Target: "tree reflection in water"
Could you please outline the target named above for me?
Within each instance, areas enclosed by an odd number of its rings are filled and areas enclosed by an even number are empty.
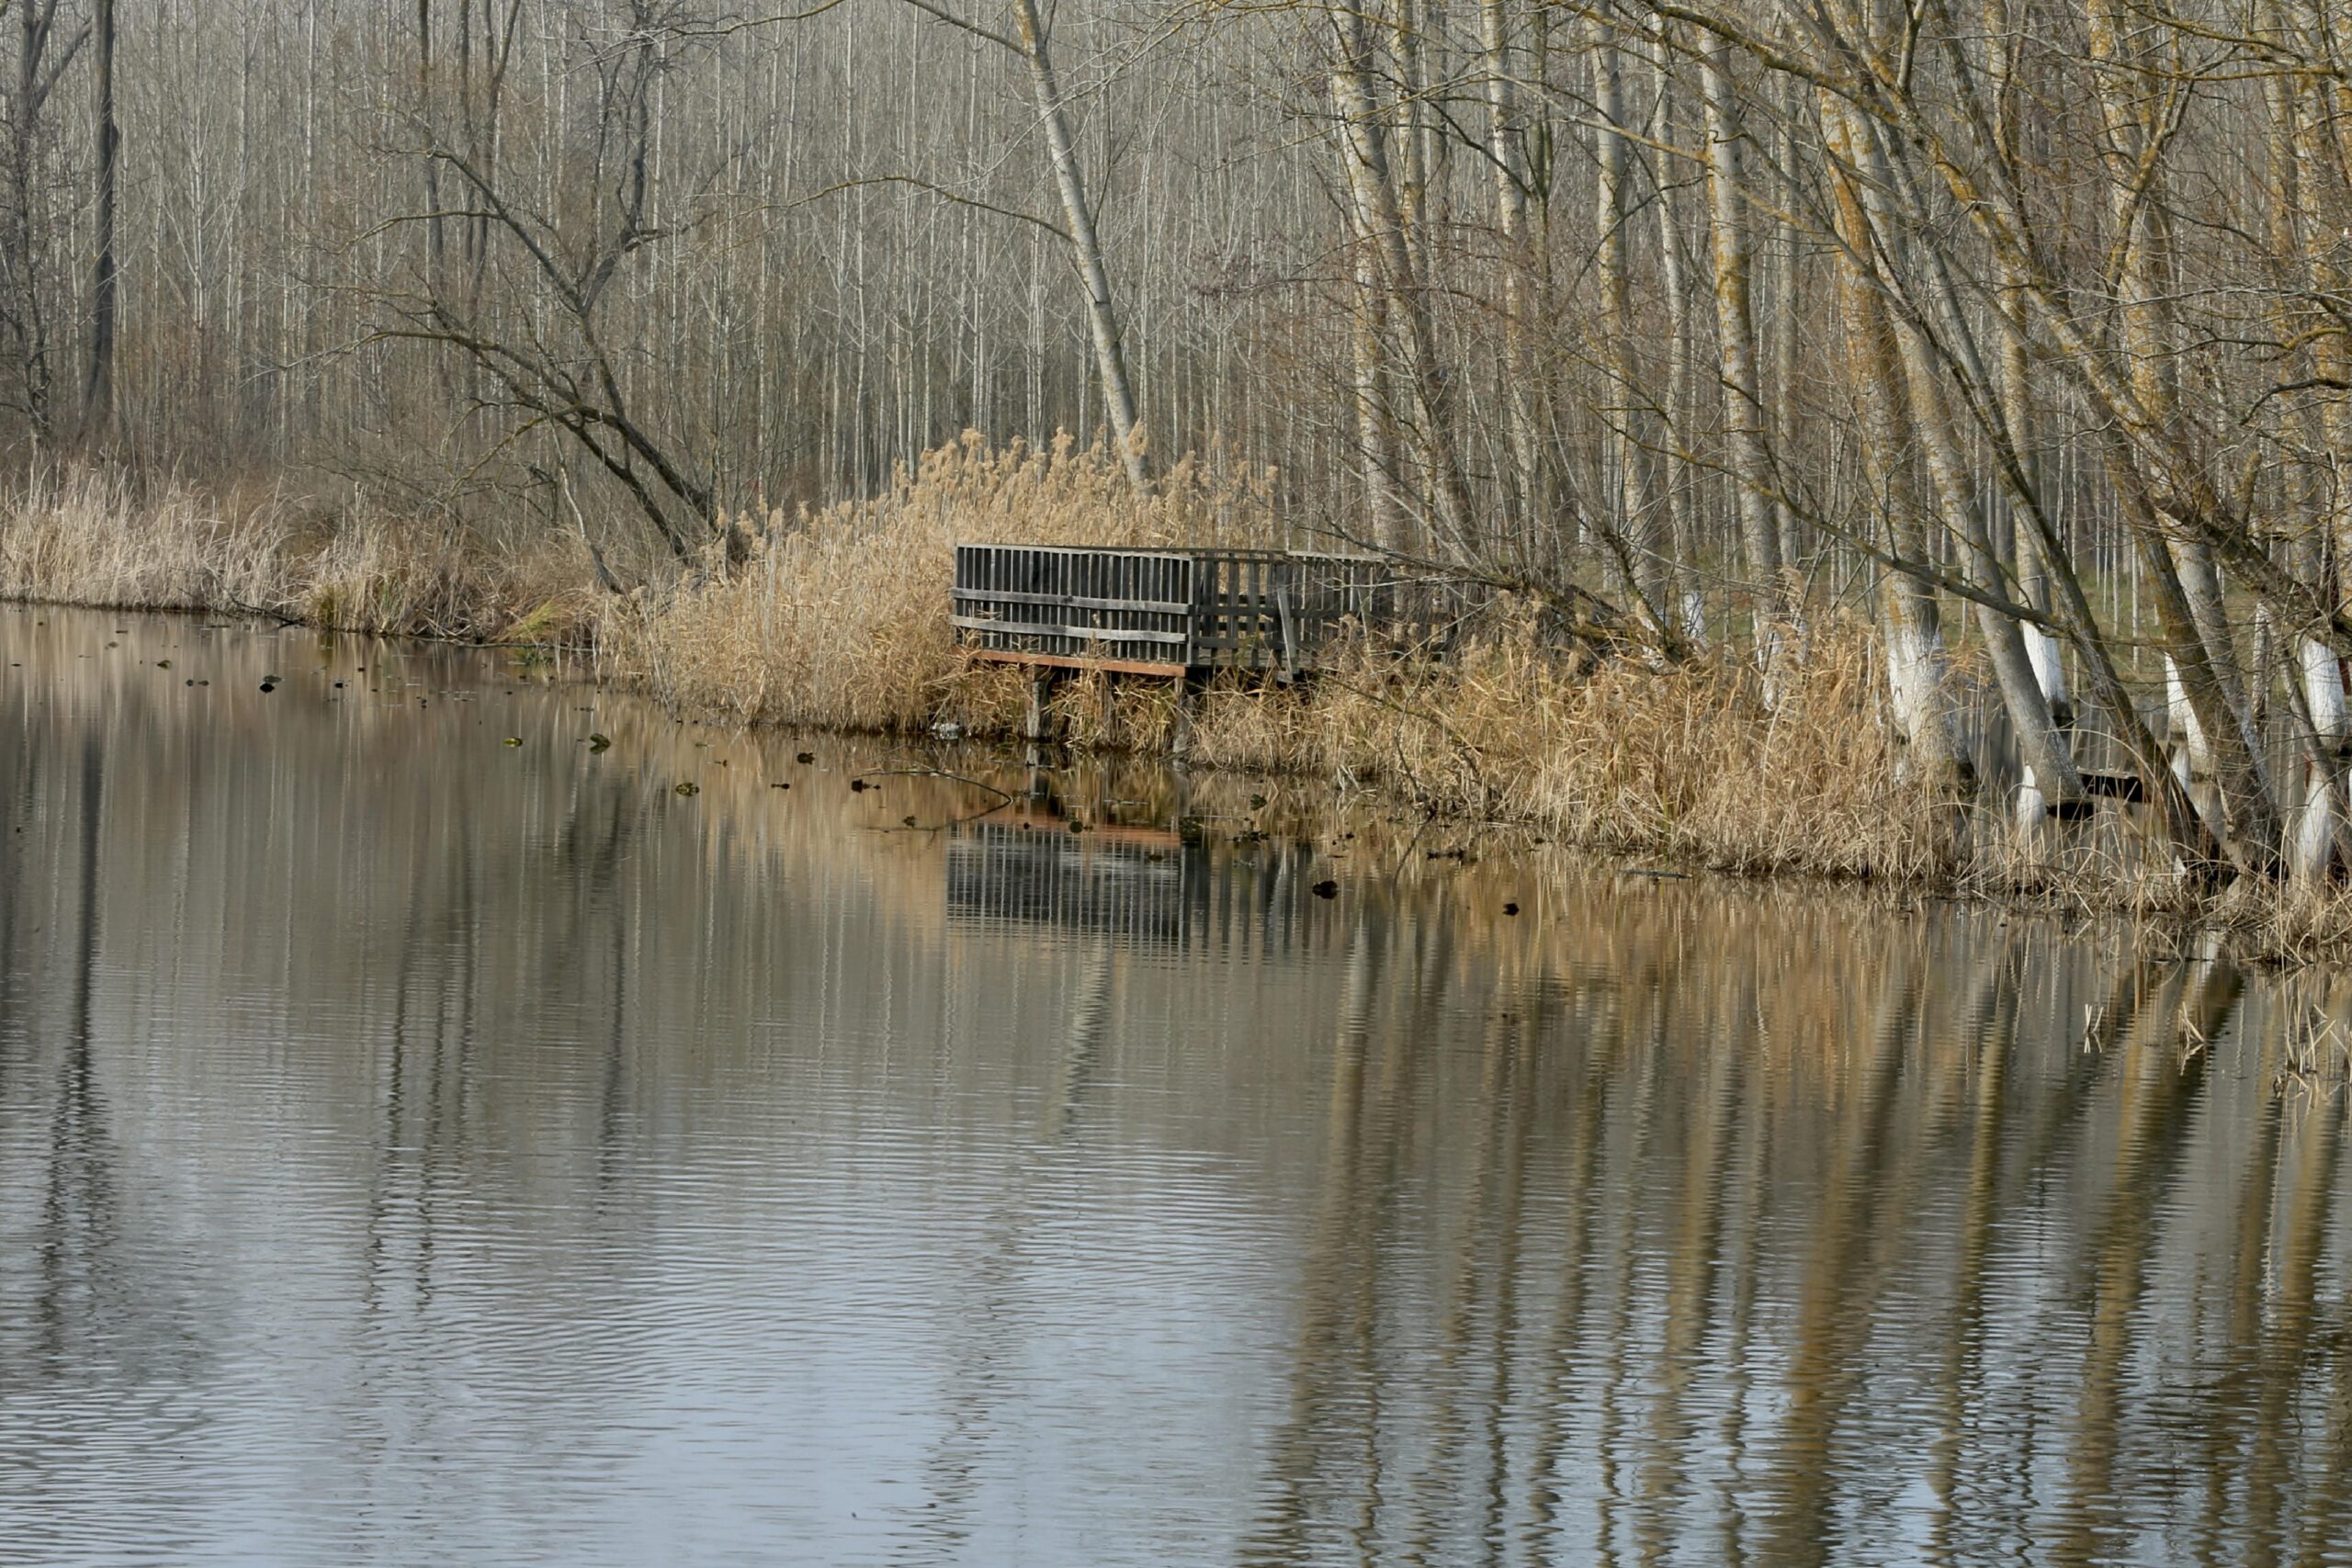
[[[2352,1523],[2352,1335],[2342,1058],[2352,991],[2333,976],[2245,974],[2215,953],[2156,963],[2113,933],[1793,890],[1635,878],[1544,856],[1430,859],[1430,837],[1121,763],[1057,773],[1054,797],[960,824],[976,797],[880,746],[694,732],[605,693],[530,691],[478,654],[236,634],[5,610],[0,639],[28,673],[0,705],[0,1540],[50,1562],[164,1542],[181,1559],[644,1561],[649,1553],[749,1557],[787,1540],[827,1561],[1385,1562],[2341,1561]],[[214,684],[154,678],[162,656]]]

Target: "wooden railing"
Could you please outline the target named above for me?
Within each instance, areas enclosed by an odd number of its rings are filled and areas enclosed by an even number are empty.
[[[1288,953],[1300,945],[1325,905],[1310,889],[1329,869],[1310,846],[1272,844],[1245,855],[1171,842],[1162,849],[1091,831],[1080,836],[1039,823],[1023,829],[984,821],[958,825],[947,838],[945,903],[951,918],[989,924],[1051,927],[1131,946],[1252,953],[1267,958]]]
[[[1370,558],[1234,549],[1135,550],[1000,545],[959,545],[956,553],[951,614],[958,643],[983,657],[1033,664],[1175,676],[1195,670],[1236,668],[1298,675],[1347,629],[1400,649],[1442,657],[1473,601],[1460,585],[1405,578],[1389,563]]]

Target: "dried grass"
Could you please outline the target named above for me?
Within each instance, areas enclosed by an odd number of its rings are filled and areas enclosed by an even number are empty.
[[[539,528],[502,542],[463,527],[290,501],[273,491],[220,501],[178,486],[143,494],[103,475],[74,474],[0,502],[0,595],[108,607],[254,610],[355,631],[595,643],[604,674],[649,690],[672,708],[758,723],[902,734],[950,721],[974,737],[1011,733],[1024,710],[1026,671],[959,655],[942,610],[954,545],[961,541],[1159,546],[1267,543],[1274,536],[1270,474],[1220,464],[1181,465],[1144,499],[1102,450],[988,446],[973,437],[932,454],[877,499],[812,512],[729,519],[730,540],[674,581],[623,597],[601,590],[578,539]],[[1502,606],[1476,645],[1442,667],[1362,650],[1293,688],[1225,677],[1199,698],[1190,755],[1213,769],[1330,781],[1427,818],[1517,826],[1564,846],[1752,874],[1795,873],[1990,894],[2067,916],[2120,910],[2160,931],[2222,928],[2241,953],[2293,964],[2352,952],[2352,895],[2242,887],[2212,898],[2117,835],[2024,842],[1910,778],[1883,716],[1867,628],[1825,625],[1769,705],[1752,670],[1724,660],[1657,671],[1632,660],[1591,661],[1543,640],[1532,608]],[[1099,751],[1164,752],[1178,716],[1172,684],[1088,674],[1060,682],[1054,711],[1069,738]]]
[[[944,606],[956,542],[1084,543],[1138,547],[1221,541],[1267,516],[1263,474],[1183,463],[1166,475],[1151,497],[1138,498],[1102,451],[1077,451],[1067,440],[1042,450],[1018,444],[996,452],[970,436],[929,455],[879,498],[799,514],[729,520],[748,544],[748,558],[729,569],[720,552],[672,592],[641,594],[605,611],[599,637],[610,668],[645,683],[673,705],[741,718],[869,731],[915,729],[946,718],[979,733],[1001,728],[1021,709],[1018,674],[968,670],[954,649]]]
[[[1791,871],[1845,877],[1917,878],[1951,871],[1961,848],[1957,803],[1935,801],[1905,776],[1896,747],[1879,722],[1864,640],[1855,630],[1817,636],[1807,661],[1770,706],[1751,671],[1712,662],[1660,672],[1623,660],[1589,668],[1536,642],[1532,618],[1445,667],[1400,667],[1359,660],[1293,693],[1226,690],[1211,694],[1195,734],[1202,759],[1228,765],[1310,771],[1401,794],[1440,813],[1527,824],[1580,848],[1695,863],[1746,873]]]
[[[582,637],[591,621],[592,584],[585,550],[574,539],[541,533],[518,546],[484,538],[469,528],[393,517],[357,504],[329,508],[269,493],[216,498],[179,485],[140,493],[119,477],[81,470],[31,485],[0,502],[0,596],[110,608],[257,613],[341,629],[379,633],[550,641]]]
[[[1793,870],[1845,876],[1917,877],[1951,864],[1954,818],[1905,784],[1878,716],[1861,633],[1824,634],[1781,702],[1767,707],[1755,679],[1736,667],[1704,664],[1664,674],[1622,661],[1590,669],[1535,638],[1533,615],[1504,613],[1504,630],[1446,668],[1394,663],[1368,653],[1293,690],[1224,682],[1205,694],[1193,731],[1193,756],[1214,767],[1319,775],[1392,793],[1448,815],[1524,823],[1588,848],[1691,860],[1747,872]],[[957,541],[1131,545],[1262,543],[1272,532],[1261,477],[1182,467],[1143,501],[1102,452],[1014,447],[997,453],[970,437],[932,455],[881,499],[752,526],[749,559],[608,613],[601,640],[608,660],[674,705],[745,719],[864,730],[916,730],[945,720],[978,734],[1008,732],[1023,713],[1023,674],[959,656],[940,607]],[[1061,683],[1055,712],[1072,739],[1095,747],[1164,748],[1176,717],[1171,684],[1088,676]]]

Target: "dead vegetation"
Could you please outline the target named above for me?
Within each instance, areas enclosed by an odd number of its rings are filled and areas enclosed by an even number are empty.
[[[1534,614],[1503,611],[1502,628],[1443,668],[1368,652],[1294,689],[1227,679],[1206,693],[1193,732],[1193,756],[1216,768],[1314,775],[1393,795],[1448,816],[1524,823],[1572,843],[1611,852],[1668,856],[1752,873],[1788,870],[1850,877],[1919,877],[1952,868],[1955,817],[1903,780],[1897,747],[1879,719],[1865,637],[1859,629],[1824,633],[1778,703],[1767,706],[1758,681],[1743,666],[1701,661],[1664,673],[1626,660],[1592,665],[1541,640]],[[1145,545],[1265,541],[1273,532],[1261,474],[1187,463],[1140,499],[1101,451],[989,449],[970,439],[933,454],[880,499],[748,525],[737,565],[718,558],[672,589],[611,603],[599,629],[607,666],[680,707],[752,721],[906,732],[949,722],[972,734],[1009,733],[1022,715],[1023,674],[959,656],[940,607],[956,541]],[[1171,683],[1088,676],[1059,685],[1055,716],[1077,743],[1108,749],[1164,750],[1175,715]]]
[[[904,735],[948,725],[971,737],[1010,736],[1023,712],[1025,672],[959,654],[942,612],[952,549],[958,540],[1150,545],[1265,542],[1275,536],[1269,475],[1227,464],[1180,464],[1146,497],[1102,450],[988,446],[969,438],[932,454],[880,497],[794,515],[737,516],[706,558],[622,593],[609,591],[577,540],[536,528],[504,548],[476,532],[268,495],[221,500],[179,486],[143,495],[95,475],[72,476],[0,506],[0,594],[90,605],[254,612],[349,630],[594,645],[604,678],[650,692],[671,709],[741,722]],[[1444,665],[1363,649],[1295,687],[1225,677],[1201,696],[1190,740],[1193,760],[1218,771],[1314,779],[1455,825],[1510,824],[1562,846],[1750,874],[1794,874],[1996,896],[2070,916],[2120,912],[2168,929],[2222,927],[2245,954],[2296,964],[2352,951],[2352,895],[2266,886],[2204,896],[2113,829],[2027,841],[1918,780],[1885,713],[1883,673],[1870,628],[1850,622],[1818,625],[1771,703],[1746,662],[1708,657],[1663,670],[1639,659],[1595,660],[1544,640],[1533,608],[1505,605],[1487,632]],[[1058,685],[1053,713],[1069,740],[1097,752],[1164,752],[1176,717],[1173,683],[1088,674]]]
[[[99,607],[246,613],[345,630],[491,641],[577,641],[587,636],[595,590],[586,550],[574,539],[535,527],[503,539],[470,525],[400,517],[356,496],[332,502],[270,491],[218,494],[175,483],[141,489],[116,476],[82,470],[39,477],[0,503],[0,596]]]

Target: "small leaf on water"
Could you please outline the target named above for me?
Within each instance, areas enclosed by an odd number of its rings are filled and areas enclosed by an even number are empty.
[[[1317,897],[1327,899],[1335,899],[1339,892],[1339,886],[1335,880],[1327,879],[1313,885],[1312,891]]]
[[[691,781],[680,783],[674,786],[674,793],[683,796],[690,796],[699,793],[699,786]]]

